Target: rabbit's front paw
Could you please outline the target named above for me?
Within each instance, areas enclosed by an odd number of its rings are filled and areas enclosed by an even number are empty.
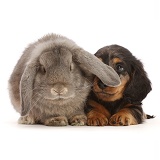
[[[66,117],[64,116],[60,116],[56,117],[53,117],[45,120],[45,125],[48,126],[67,126],[68,125],[68,121]]]
[[[33,118],[29,116],[23,116],[19,118],[18,123],[21,124],[35,124],[35,122],[34,118]]]
[[[70,125],[75,126],[82,126],[86,125],[87,119],[88,118],[84,115],[77,115],[73,116],[71,119],[70,117],[69,123],[70,121]]]

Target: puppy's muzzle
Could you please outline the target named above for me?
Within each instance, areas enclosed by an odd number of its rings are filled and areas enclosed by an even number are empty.
[[[99,79],[98,84],[98,85],[100,89],[104,89],[108,86],[106,85],[100,80]]]

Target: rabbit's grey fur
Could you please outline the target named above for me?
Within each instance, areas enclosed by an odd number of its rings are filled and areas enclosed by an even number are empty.
[[[38,123],[47,125],[60,126],[67,125],[68,123],[72,125],[86,125],[86,117],[84,113],[84,108],[85,102],[90,90],[92,83],[92,75],[96,75],[98,77],[106,84],[110,86],[114,86],[119,85],[120,81],[118,76],[114,70],[110,67],[104,64],[97,58],[93,55],[87,52],[78,46],[71,40],[65,37],[54,34],[50,34],[43,37],[36,42],[32,44],[30,44],[28,48],[26,48],[14,69],[9,80],[9,89],[11,101],[14,107],[21,115],[18,123],[27,124],[36,124]]]

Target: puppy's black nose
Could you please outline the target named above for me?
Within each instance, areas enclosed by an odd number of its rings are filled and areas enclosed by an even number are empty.
[[[108,86],[106,85],[101,81],[99,80],[98,84],[99,88],[104,89]]]

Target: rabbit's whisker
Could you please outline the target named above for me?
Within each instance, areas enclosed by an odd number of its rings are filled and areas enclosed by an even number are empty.
[[[32,105],[32,100],[35,99],[33,98],[39,94],[37,92],[32,98],[30,102],[30,106],[33,106],[31,107],[30,108],[28,112],[29,113],[36,105],[38,101],[42,100],[42,97],[39,97]]]
[[[36,87],[34,88],[31,90],[29,90],[31,91],[27,93],[24,97],[25,100],[27,98],[29,94],[33,93],[33,90],[34,92],[37,88]]]

